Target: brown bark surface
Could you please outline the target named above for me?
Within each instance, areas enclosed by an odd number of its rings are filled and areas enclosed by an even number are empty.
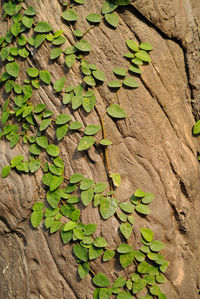
[[[143,67],[139,88],[135,90],[122,89],[116,101],[126,109],[128,115],[125,120],[114,121],[104,113],[113,96],[105,84],[96,89],[97,107],[104,116],[107,136],[113,143],[108,152],[112,172],[119,172],[122,177],[122,185],[117,189],[116,196],[121,202],[127,200],[138,188],[155,194],[155,199],[151,205],[152,214],[143,219],[137,215],[131,242],[136,249],[140,246],[139,228],[146,225],[154,231],[155,237],[167,244],[163,254],[171,263],[166,273],[167,282],[160,287],[169,299],[180,299],[199,298],[199,280],[200,266],[199,262],[200,244],[199,221],[200,197],[200,169],[197,157],[199,149],[199,138],[192,137],[192,127],[195,122],[194,114],[198,118],[200,94],[200,53],[199,30],[200,6],[197,0],[135,0],[131,7],[119,9],[120,24],[116,30],[107,27],[103,22],[88,33],[86,38],[92,45],[92,51],[87,59],[105,72],[109,81],[114,79],[112,69],[117,66],[129,66],[122,55],[127,51],[125,39],[135,39],[142,42],[148,41],[155,46],[151,54],[152,63]],[[89,274],[84,280],[80,281],[77,274],[77,265],[73,256],[71,246],[62,244],[58,233],[52,235],[43,227],[33,230],[30,224],[31,207],[35,201],[44,200],[45,192],[41,185],[42,170],[35,175],[17,175],[14,171],[5,179],[0,180],[0,299],[23,298],[91,299],[94,288]],[[69,176],[75,172],[80,172],[96,181],[107,181],[103,154],[93,148],[87,154],[77,152],[77,144],[80,138],[77,133],[66,137],[59,145],[65,164],[65,175]],[[53,82],[66,74],[68,85],[74,85],[81,82],[78,65],[74,65],[67,75],[64,67],[64,57],[59,58],[53,65],[49,60],[51,45],[46,42],[26,60],[21,83],[27,67],[34,66],[40,69],[47,69],[51,73]],[[58,0],[27,0],[24,5],[33,5],[37,11],[37,21],[48,21],[55,30],[63,29],[68,41],[63,47],[74,43],[70,28],[60,20],[61,6]],[[100,219],[98,209],[90,205],[86,208],[82,208],[82,222],[87,223],[98,223],[98,235],[102,235],[109,241],[110,247],[116,248],[120,242],[118,231],[119,223],[114,216],[106,221]],[[53,93],[52,85],[34,91],[33,104],[43,102],[53,111],[55,116],[62,112],[67,112],[68,108],[63,106],[60,98]],[[134,268],[122,269],[112,261],[102,264],[99,259],[92,263],[92,267],[95,272],[104,272],[113,281],[118,274],[128,276]],[[102,0],[85,1],[85,5],[77,8],[79,19],[75,27],[86,31],[89,26],[85,18],[89,13],[101,11]],[[1,140],[0,153],[0,168],[8,164],[13,157],[21,154],[27,156],[29,147],[20,143],[12,151],[7,142]],[[86,124],[99,123],[99,118],[94,110],[87,116],[79,111],[73,113],[73,118]],[[5,33],[7,26],[6,22],[0,22],[0,33]],[[49,139],[54,143],[54,131],[48,130]],[[6,98],[4,94],[0,99],[1,105]]]

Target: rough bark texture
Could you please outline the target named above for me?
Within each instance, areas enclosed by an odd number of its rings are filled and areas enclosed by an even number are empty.
[[[151,42],[155,49],[151,54],[152,62],[149,66],[143,66],[139,89],[135,90],[122,89],[116,101],[126,109],[128,115],[125,120],[114,121],[105,114],[105,110],[113,96],[104,83],[96,92],[97,106],[104,116],[108,138],[114,143],[109,149],[110,165],[112,172],[119,172],[123,178],[121,186],[117,191],[117,196],[120,201],[128,199],[137,188],[154,193],[156,198],[151,205],[152,213],[145,219],[137,217],[134,227],[134,236],[131,241],[136,249],[139,245],[139,227],[146,225],[155,232],[155,237],[167,244],[163,254],[171,263],[166,273],[167,282],[161,288],[168,298],[173,299],[199,298],[199,265],[200,237],[199,229],[200,189],[199,179],[200,171],[197,155],[199,148],[199,139],[192,136],[192,127],[195,121],[194,116],[198,117],[200,97],[200,51],[199,33],[200,3],[195,0],[135,0],[130,8],[119,9],[120,25],[115,31],[102,23],[87,34],[86,38],[94,47],[88,59],[106,72],[108,81],[113,79],[112,70],[115,66],[129,65],[122,56],[127,51],[125,42],[128,38]],[[59,298],[92,298],[93,288],[90,275],[81,282],[77,275],[77,265],[72,254],[72,246],[62,244],[58,233],[51,235],[43,227],[33,230],[30,224],[31,207],[35,201],[43,200],[45,193],[41,185],[42,172],[38,171],[36,175],[18,175],[13,172],[5,179],[1,179],[0,198],[0,298]],[[96,181],[105,181],[107,177],[105,169],[103,155],[95,150],[90,150],[88,155],[77,152],[77,143],[80,138],[78,134],[68,135],[59,145],[65,164],[65,172],[68,177],[74,172],[81,172]],[[58,0],[28,0],[25,4],[34,6],[37,11],[37,20],[50,22],[55,30],[63,29],[70,43],[74,43],[70,29],[60,19],[61,7]],[[113,217],[104,222],[99,218],[98,208],[82,208],[82,222],[87,223],[98,222],[98,232],[108,240],[111,247],[116,247],[120,241],[118,230],[119,222]],[[25,69],[30,66],[49,70],[54,81],[67,73],[63,68],[64,58],[60,58],[53,65],[49,60],[50,45],[46,43],[38,50],[34,51],[23,69],[25,77]],[[52,87],[45,87],[34,92],[33,103],[43,102],[57,115],[61,112],[69,110],[61,104],[61,99],[52,92]],[[123,270],[112,261],[103,264],[98,260],[92,263],[92,267],[95,272],[104,272],[112,281],[119,273],[128,276],[132,268]],[[79,19],[76,26],[84,31],[89,27],[84,17],[91,12],[100,12],[102,0],[85,1],[85,5],[78,7]],[[0,154],[0,166],[6,165],[16,154],[28,154],[28,146],[19,144],[11,151],[7,142],[1,141]],[[74,112],[72,117],[87,124],[99,122],[98,117],[95,111],[86,116],[79,112]],[[67,75],[67,83],[74,85],[80,82],[78,67],[75,65]],[[1,22],[0,27],[1,34],[6,31],[6,23]],[[51,141],[55,139],[52,131],[48,130]],[[6,100],[4,95],[0,101]]]

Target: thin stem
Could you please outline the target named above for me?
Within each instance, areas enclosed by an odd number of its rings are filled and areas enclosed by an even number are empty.
[[[111,101],[110,105],[114,103],[116,100],[122,88],[122,86],[121,86],[116,93],[114,97]]]
[[[110,177],[111,172],[110,171],[110,165],[108,155],[108,151],[107,147],[105,147],[104,152],[105,156],[106,168],[108,176],[108,177],[110,184],[110,190],[113,191],[112,180]],[[96,105],[95,108],[95,109],[99,117],[101,123],[102,129],[103,139],[106,139],[106,134],[104,122],[100,112],[98,108],[97,107]]]
[[[93,26],[89,27],[89,29],[84,33],[82,38],[92,29],[96,26],[92,25]]]
[[[93,271],[91,267],[89,270],[92,274],[94,277],[96,275],[94,271]]]

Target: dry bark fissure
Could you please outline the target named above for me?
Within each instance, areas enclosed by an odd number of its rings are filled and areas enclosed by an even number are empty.
[[[145,219],[136,216],[136,220],[131,241],[135,248],[139,248],[139,228],[148,227],[155,232],[155,237],[167,245],[163,253],[170,265],[166,273],[167,282],[161,288],[168,298],[178,299],[199,298],[200,282],[199,278],[200,224],[198,213],[200,207],[199,188],[200,169],[197,154],[199,150],[199,140],[192,135],[192,126],[199,117],[200,81],[198,73],[200,68],[199,35],[200,4],[193,0],[174,1],[144,0],[135,0],[130,8],[119,9],[120,23],[118,28],[114,31],[103,23],[89,31],[85,38],[92,44],[92,51],[87,59],[105,72],[109,81],[113,79],[112,69],[117,66],[129,66],[123,55],[126,51],[125,39],[135,39],[141,41],[148,41],[154,45],[154,50],[151,54],[152,64],[143,67],[139,88],[135,90],[121,89],[117,101],[128,111],[126,120],[113,121],[105,113],[105,109],[113,98],[113,94],[103,84],[96,92],[98,109],[103,116],[108,137],[114,143],[108,151],[111,171],[120,173],[122,177],[122,185],[117,189],[116,196],[121,202],[128,199],[137,188],[154,193],[156,198],[151,205],[152,213]],[[72,254],[72,246],[62,244],[58,233],[51,235],[43,227],[33,230],[30,224],[30,214],[33,203],[39,200],[44,200],[45,193],[41,185],[42,170],[35,175],[19,175],[13,172],[5,179],[1,179],[0,199],[0,281],[0,298],[59,298],[92,298],[94,287],[89,276],[80,282],[77,273],[77,265]],[[77,152],[77,144],[80,138],[78,134],[68,135],[59,145],[65,165],[65,175],[69,176],[74,172],[80,172],[96,181],[107,181],[107,176],[103,156],[96,149],[88,151],[88,155]],[[24,6],[33,5],[37,11],[37,21],[48,21],[55,30],[63,29],[69,45],[74,43],[71,30],[61,19],[61,6],[57,0],[26,0]],[[25,78],[26,70],[29,66],[35,66],[39,69],[46,69],[50,71],[53,82],[66,74],[63,56],[52,64],[48,59],[51,48],[47,42],[34,52],[23,65],[21,81]],[[98,223],[97,234],[107,238],[110,246],[116,248],[120,242],[118,231],[119,221],[113,217],[104,222],[100,219],[98,209],[89,206],[81,212],[83,223]],[[62,112],[70,112],[61,103],[61,99],[52,93],[52,85],[34,91],[33,104],[43,102],[53,111],[55,116]],[[98,260],[91,264],[95,272],[104,272],[112,281],[119,275],[128,276],[134,268],[122,269],[113,261],[103,264]],[[86,31],[89,26],[85,18],[89,13],[100,12],[103,0],[85,1],[84,6],[77,7],[79,18],[76,27]],[[1,140],[0,155],[1,168],[9,163],[10,159],[19,154],[27,156],[28,147],[19,143],[12,151],[7,142]],[[87,116],[75,111],[72,118],[87,124],[98,123],[99,119],[95,110]],[[67,83],[72,86],[80,82],[78,65],[74,65],[67,75]],[[0,34],[5,33],[7,28],[6,22],[1,21]],[[48,137],[54,142],[54,131],[48,130]],[[1,105],[6,98],[6,94],[2,94]]]

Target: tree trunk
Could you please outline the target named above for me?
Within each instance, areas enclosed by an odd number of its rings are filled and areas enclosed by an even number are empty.
[[[198,115],[200,99],[200,82],[198,73],[200,68],[199,33],[200,4],[194,0],[171,1],[147,0],[136,0],[129,6],[118,9],[120,23],[116,31],[102,23],[88,32],[85,39],[91,43],[93,49],[87,59],[105,72],[108,81],[114,80],[112,69],[117,66],[129,66],[122,55],[127,52],[125,40],[130,39],[149,42],[155,46],[151,54],[152,63],[143,67],[139,88],[135,90],[121,89],[116,101],[128,111],[126,119],[114,121],[104,113],[114,95],[104,84],[96,89],[97,107],[103,116],[107,136],[114,144],[108,148],[111,172],[121,173],[122,183],[116,192],[116,197],[121,201],[127,200],[138,188],[155,194],[155,199],[151,204],[151,214],[145,218],[137,216],[134,226],[134,235],[130,240],[136,250],[140,245],[139,227],[147,226],[154,231],[156,239],[160,240],[166,245],[163,255],[171,262],[166,274],[167,282],[160,287],[169,299],[199,298],[199,254],[200,248],[199,217],[200,201],[199,196],[200,186],[199,181],[200,171],[198,159],[199,139],[192,136],[192,128]],[[72,247],[61,243],[59,232],[52,235],[42,226],[34,230],[30,223],[30,213],[34,202],[45,199],[45,192],[41,184],[42,171],[40,170],[34,175],[19,175],[13,171],[7,178],[1,180],[0,199],[0,298],[58,298],[93,298],[93,287],[90,274],[80,282],[77,272],[77,264],[72,254]],[[91,148],[88,154],[76,151],[80,137],[77,133],[66,136],[59,145],[65,165],[65,175],[69,176],[76,172],[82,173],[89,178],[93,178],[95,182],[107,180],[103,153]],[[64,57],[59,58],[54,64],[49,61],[51,46],[46,42],[24,62],[22,84],[28,67],[34,66],[41,70],[46,69],[51,73],[53,82],[66,75],[68,85],[75,85],[81,82],[78,65],[74,65],[67,75],[64,67]],[[35,6],[37,13],[36,20],[49,22],[55,30],[63,29],[69,45],[75,43],[70,27],[61,21],[62,8],[58,0],[28,0],[23,4]],[[108,240],[110,248],[116,248],[120,242],[120,237],[117,231],[119,226],[118,218],[112,217],[105,221],[100,218],[98,210],[90,205],[81,209],[82,223],[98,223],[98,233]],[[53,111],[55,116],[69,109],[62,105],[60,97],[53,93],[52,86],[45,86],[35,91],[32,100],[34,105],[43,102]],[[98,259],[91,263],[94,273],[103,272],[113,281],[119,274],[128,277],[133,268],[123,269],[113,260],[104,264]],[[79,15],[76,27],[86,31],[89,25],[85,18],[91,12],[100,12],[103,0],[86,1],[76,9]],[[21,143],[11,150],[8,142],[1,140],[0,155],[0,166],[7,165],[15,155],[28,155],[28,147]],[[99,123],[99,118],[95,110],[86,116],[79,110],[73,113],[73,119],[89,124]],[[1,22],[0,28],[2,35],[7,29],[7,22]],[[54,134],[49,130],[49,137],[54,143]],[[7,97],[3,94],[1,104]]]

